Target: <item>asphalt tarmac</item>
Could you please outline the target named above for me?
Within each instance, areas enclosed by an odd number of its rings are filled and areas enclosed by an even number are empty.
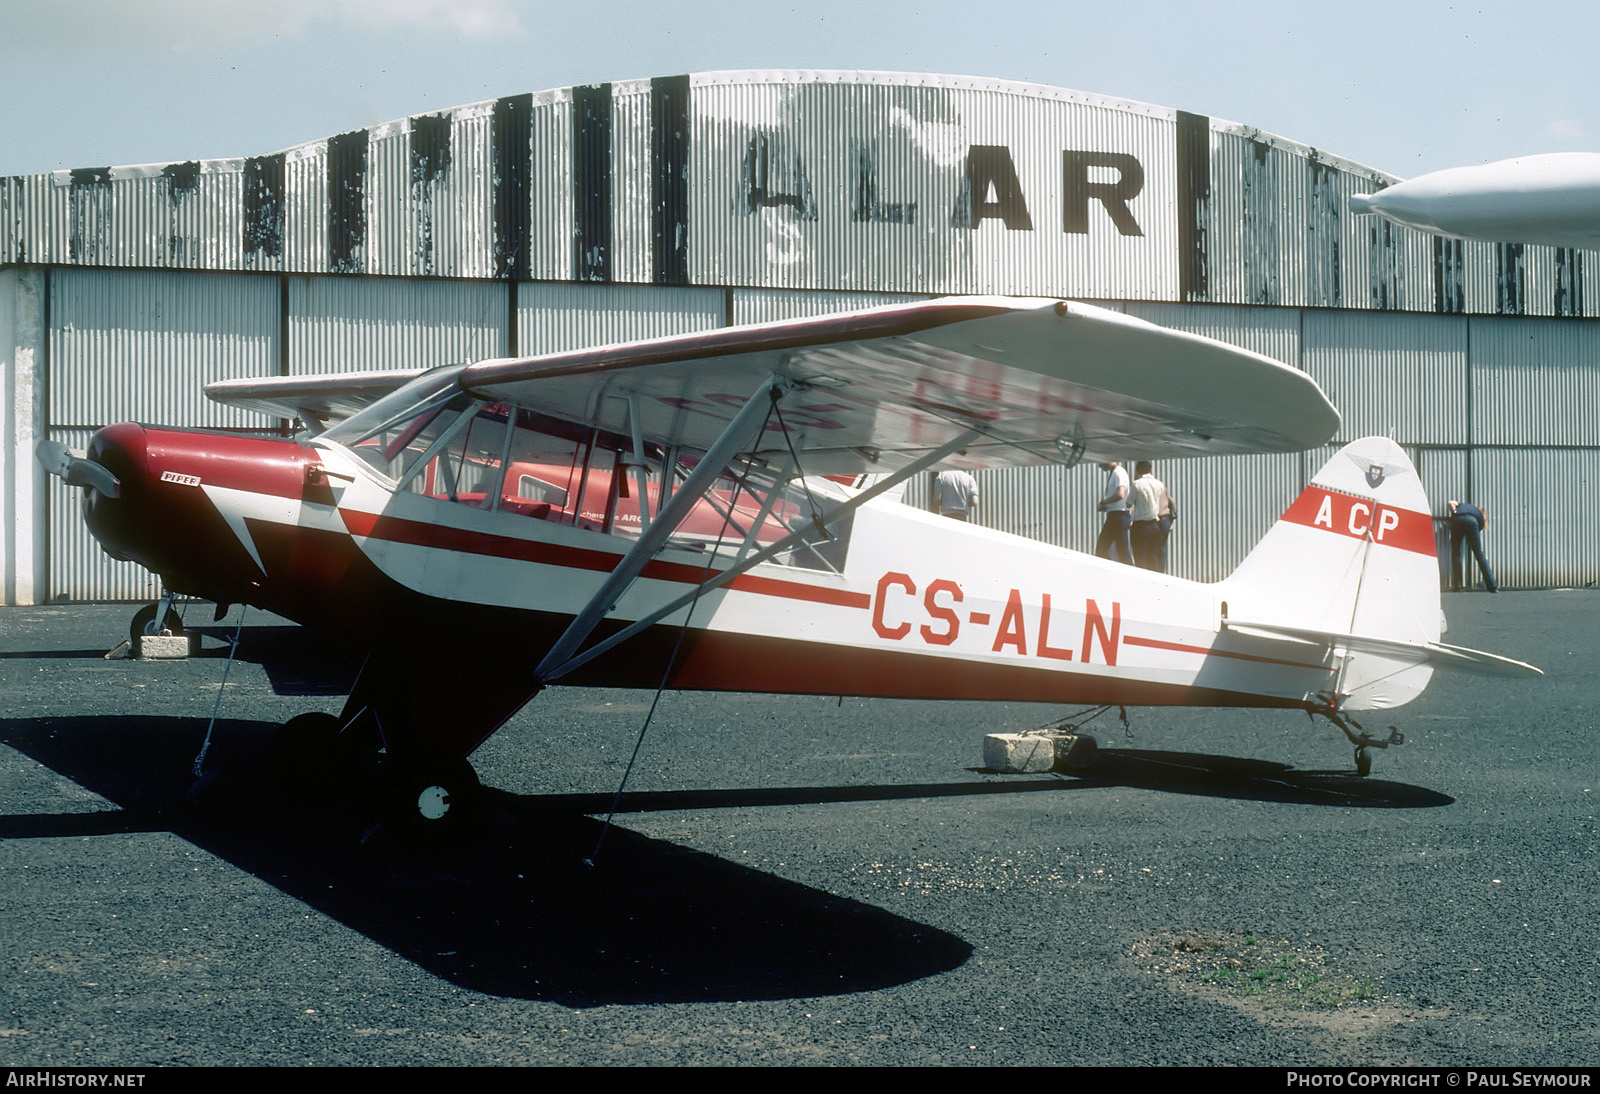
[[[1042,726],[1067,712],[1040,706],[668,694],[661,700],[611,828],[602,825],[650,704],[650,693],[550,688],[472,757],[486,789],[485,819],[462,843],[408,849],[373,824],[361,791],[317,801],[285,797],[264,774],[270,730],[304,710],[337,710],[357,659],[272,618],[249,616],[224,688],[226,642],[238,613],[213,626],[209,604],[187,609],[203,626],[203,650],[183,663],[109,660],[133,605],[0,608],[0,1066],[319,1065],[1594,1065],[1600,1058],[1596,682],[1600,594],[1558,591],[1447,596],[1448,640],[1532,661],[1549,674],[1530,683],[1442,673],[1421,700],[1366,725],[1405,733],[1359,780],[1342,734],[1295,712],[1131,710],[1095,721],[1102,762],[1092,778],[982,771],[982,735]],[[192,773],[217,709],[199,780]]]

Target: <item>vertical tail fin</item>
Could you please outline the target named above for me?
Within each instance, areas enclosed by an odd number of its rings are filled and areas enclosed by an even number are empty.
[[[1414,644],[1437,643],[1442,628],[1435,540],[1428,503],[1414,467],[1398,445],[1384,438],[1365,438],[1347,445],[1332,457],[1223,586],[1229,618],[1332,634],[1354,635]],[[1340,706],[1352,709],[1400,706],[1424,690],[1432,667],[1404,657],[1346,649],[1337,688]]]

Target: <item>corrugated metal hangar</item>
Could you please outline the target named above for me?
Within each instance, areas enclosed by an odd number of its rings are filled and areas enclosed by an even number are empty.
[[[1390,176],[1231,121],[1048,87],[933,75],[790,71],[713,73],[557,89],[425,114],[253,158],[82,170],[0,179],[0,342],[5,390],[0,416],[0,558],[6,604],[153,597],[155,577],[104,556],[87,536],[68,488],[41,472],[31,453],[41,438],[81,447],[94,429],[121,420],[276,433],[286,424],[208,404],[200,386],[217,378],[403,368],[570,348],[936,295],[978,293],[1075,298],[1245,346],[1310,372],[1345,415],[1339,442],[1377,432],[1408,449],[1441,516],[1447,498],[1474,499],[1490,509],[1489,556],[1504,587],[1575,585],[1600,581],[1600,516],[1591,494],[1600,463],[1600,252],[1443,239],[1349,212],[1349,198],[1395,182]],[[1157,469],[1180,500],[1172,547],[1174,573],[1207,581],[1228,573],[1330,453],[1173,462]],[[1082,467],[985,473],[981,522],[1081,550],[1093,548],[1101,474]]]

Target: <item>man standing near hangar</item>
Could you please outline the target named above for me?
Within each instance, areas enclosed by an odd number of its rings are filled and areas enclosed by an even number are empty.
[[[1097,464],[1107,474],[1106,485],[1097,509],[1105,515],[1094,553],[1098,556],[1132,565],[1134,561],[1130,542],[1129,483],[1127,472],[1114,460]]]
[[[978,501],[978,486],[973,476],[964,470],[950,469],[941,472],[936,476],[934,484],[934,499],[940,515],[967,522]]]

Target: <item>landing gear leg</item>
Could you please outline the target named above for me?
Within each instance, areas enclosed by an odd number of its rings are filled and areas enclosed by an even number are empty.
[[[1404,744],[1404,737],[1395,726],[1389,726],[1390,734],[1385,740],[1376,738],[1362,728],[1355,720],[1329,709],[1319,711],[1343,731],[1351,743],[1355,745],[1354,757],[1357,777],[1368,777],[1372,761],[1367,749],[1372,748],[1385,749],[1393,745]]]

